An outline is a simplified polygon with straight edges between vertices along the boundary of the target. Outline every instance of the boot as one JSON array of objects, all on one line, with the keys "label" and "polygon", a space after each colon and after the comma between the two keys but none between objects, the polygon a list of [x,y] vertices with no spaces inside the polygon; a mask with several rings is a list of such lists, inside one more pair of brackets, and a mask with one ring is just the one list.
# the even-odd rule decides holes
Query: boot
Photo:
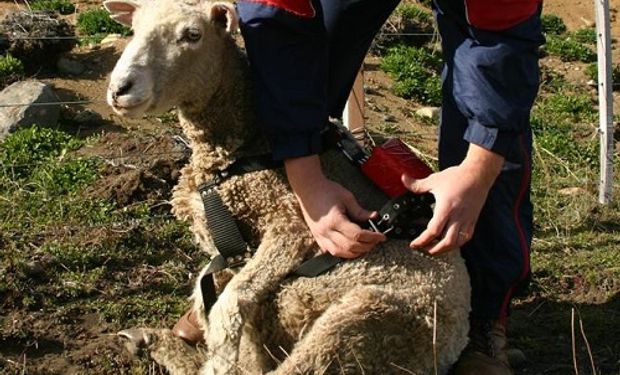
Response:
[{"label": "boot", "polygon": [[195,345],[199,343],[204,341],[204,332],[201,330],[197,320],[193,311],[190,309],[181,317],[172,330],[173,334],[178,337],[181,338],[191,345]]},{"label": "boot", "polygon": [[471,319],[470,324],[469,342],[454,367],[454,375],[514,375],[508,359],[506,333],[505,325],[499,321]]}]

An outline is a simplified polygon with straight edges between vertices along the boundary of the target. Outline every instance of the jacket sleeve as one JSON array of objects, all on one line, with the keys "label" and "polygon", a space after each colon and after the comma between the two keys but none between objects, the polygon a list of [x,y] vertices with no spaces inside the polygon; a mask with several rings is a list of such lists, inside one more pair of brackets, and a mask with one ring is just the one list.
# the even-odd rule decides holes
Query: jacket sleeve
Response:
[{"label": "jacket sleeve", "polygon": [[259,2],[251,1],[241,1],[236,5],[240,16],[240,23],[250,64],[250,70],[253,83],[257,118],[271,142],[274,159],[278,160],[315,154],[321,151],[320,132],[327,117],[326,90],[327,84],[327,47],[325,31],[312,15],[302,15]]},{"label": "jacket sleeve", "polygon": [[468,126],[464,135],[465,140],[505,156],[509,153],[515,138],[529,128],[530,111],[537,94],[539,82],[538,48],[542,41],[539,17],[535,15],[523,23],[503,32],[473,31],[475,38],[466,39],[455,51],[453,76],[454,98],[459,109],[468,118]]}]

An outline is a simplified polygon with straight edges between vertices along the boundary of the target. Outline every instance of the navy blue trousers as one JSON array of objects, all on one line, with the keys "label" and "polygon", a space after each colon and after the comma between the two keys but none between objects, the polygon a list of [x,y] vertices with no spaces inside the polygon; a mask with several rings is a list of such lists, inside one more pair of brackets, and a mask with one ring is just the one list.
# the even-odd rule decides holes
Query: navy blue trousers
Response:
[{"label": "navy blue trousers", "polygon": [[487,32],[475,29],[468,25],[463,11],[456,6],[459,1],[445,0],[446,6],[441,9],[442,1],[437,1],[435,11],[442,42],[444,61],[442,103],[439,143],[439,161],[441,170],[459,164],[464,158],[470,143],[475,143],[503,155],[507,161],[490,191],[471,240],[461,248],[472,283],[472,317],[487,319],[505,319],[508,315],[510,302],[514,294],[527,286],[530,278],[530,250],[532,235],[532,205],[530,199],[531,156],[532,136],[529,119],[532,104],[537,94],[539,78],[538,59],[538,47],[542,42],[539,14],[510,29],[500,32]]}]

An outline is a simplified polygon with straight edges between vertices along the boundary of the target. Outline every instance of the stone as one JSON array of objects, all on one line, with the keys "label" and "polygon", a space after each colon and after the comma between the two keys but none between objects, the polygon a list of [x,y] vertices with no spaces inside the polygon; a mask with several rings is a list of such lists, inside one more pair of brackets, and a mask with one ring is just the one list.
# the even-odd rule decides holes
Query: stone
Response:
[{"label": "stone", "polygon": [[424,107],[417,110],[416,110],[415,114],[420,117],[433,119],[436,120],[439,118],[440,111],[440,107]]},{"label": "stone", "polygon": [[96,123],[102,120],[102,116],[94,110],[88,108],[76,114],[73,119],[76,122],[82,124]]},{"label": "stone", "polygon": [[389,114],[387,114],[383,116],[383,120],[384,122],[388,122],[392,123],[397,122],[397,118],[393,115]]},{"label": "stone", "polygon": [[559,189],[558,192],[561,195],[570,196],[574,196],[587,194],[587,190],[584,189],[580,187],[566,187],[568,188]]},{"label": "stone", "polygon": [[65,57],[61,57],[57,62],[56,67],[61,73],[73,75],[80,75],[85,71],[86,67],[80,62],[76,60],[70,59]]},{"label": "stone", "polygon": [[122,39],[122,36],[119,34],[109,34],[99,43],[102,45],[109,44],[113,44]]},{"label": "stone", "polygon": [[36,80],[30,80],[17,82],[7,87],[0,92],[0,103],[5,106],[0,106],[0,142],[10,133],[23,126],[30,126],[34,124],[45,127],[51,127],[56,125],[60,114],[60,104],[44,105],[37,105],[37,103],[55,103],[59,101],[52,87],[51,86]]}]

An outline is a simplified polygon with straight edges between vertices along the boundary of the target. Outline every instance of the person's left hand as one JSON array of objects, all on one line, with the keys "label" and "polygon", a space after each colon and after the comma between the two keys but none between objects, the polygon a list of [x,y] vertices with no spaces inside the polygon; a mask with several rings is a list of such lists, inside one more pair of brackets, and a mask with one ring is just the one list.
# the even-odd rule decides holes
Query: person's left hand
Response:
[{"label": "person's left hand", "polygon": [[[431,192],[435,198],[435,206],[433,216],[427,225],[427,229],[410,243],[410,247],[423,250],[434,255],[458,248],[470,240],[480,213],[490,189],[501,169],[504,158],[471,144],[468,156],[462,164],[433,174],[423,179],[415,180],[404,174],[402,181],[408,189],[417,194]],[[476,148],[472,153],[472,147]]]}]

